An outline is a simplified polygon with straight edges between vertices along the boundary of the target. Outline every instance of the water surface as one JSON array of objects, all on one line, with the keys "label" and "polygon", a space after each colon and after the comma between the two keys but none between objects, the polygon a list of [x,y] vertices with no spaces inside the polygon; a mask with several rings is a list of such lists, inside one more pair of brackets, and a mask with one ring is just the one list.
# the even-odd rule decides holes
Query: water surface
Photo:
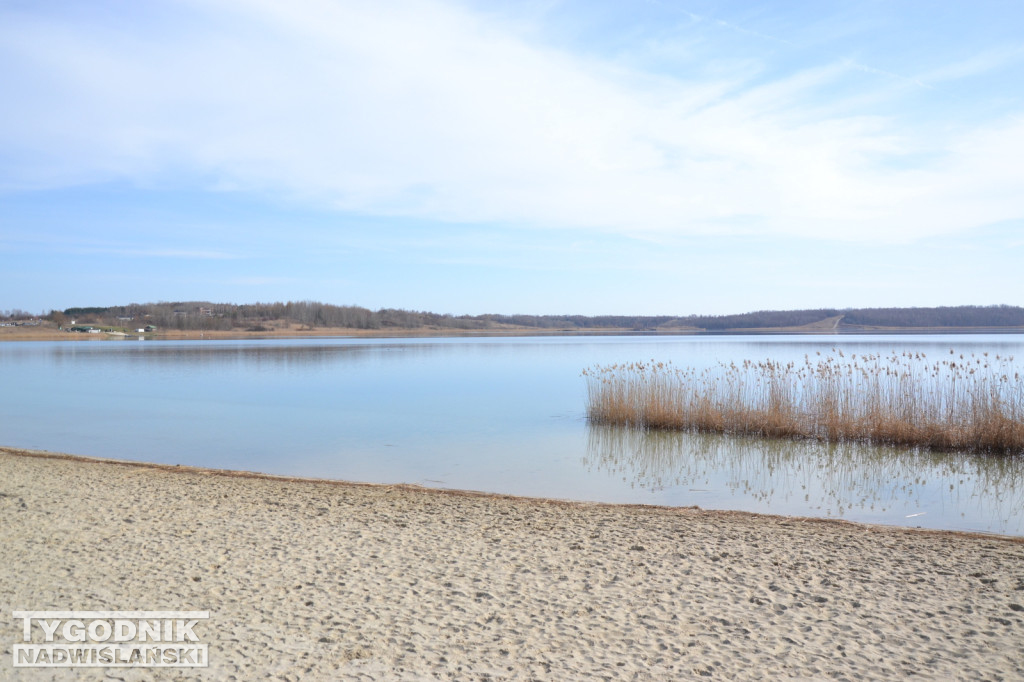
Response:
[{"label": "water surface", "polygon": [[698,367],[747,359],[795,360],[837,347],[848,353],[924,352],[939,357],[955,351],[1024,356],[1024,337],[1013,335],[956,335],[952,336],[793,336],[577,337],[441,339],[304,339],[233,341],[142,341],[19,342],[0,344],[0,444],[124,459],[371,482],[403,483],[565,499],[674,505],[838,518],[870,522],[1024,535],[1024,463],[1022,459],[927,453],[899,449],[688,434],[653,433],[587,425],[582,369],[597,364],[651,359]]}]

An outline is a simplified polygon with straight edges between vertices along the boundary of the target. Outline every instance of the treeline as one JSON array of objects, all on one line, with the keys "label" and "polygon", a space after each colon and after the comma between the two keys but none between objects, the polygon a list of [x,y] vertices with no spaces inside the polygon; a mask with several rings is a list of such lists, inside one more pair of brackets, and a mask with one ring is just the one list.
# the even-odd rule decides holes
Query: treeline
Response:
[{"label": "treeline", "polygon": [[194,302],[165,302],[106,307],[80,307],[51,312],[49,318],[59,323],[97,324],[126,327],[152,325],[158,328],[186,330],[264,330],[274,325],[296,324],[310,328],[325,327],[384,331],[389,328],[422,329],[493,330],[515,328],[574,331],[606,329],[637,331],[770,329],[799,327],[842,316],[837,329],[855,330],[861,328],[967,328],[1024,327],[1024,308],[1004,305],[915,308],[817,309],[787,311],[764,311],[722,316],[593,316],[571,315],[499,315],[459,316],[389,308],[375,311],[355,305],[343,306],[310,301],[240,304]]},{"label": "treeline", "polygon": [[1024,326],[1024,308],[1001,305],[999,306],[969,306],[926,308],[892,309],[893,308],[853,310],[844,313],[843,324],[860,325],[922,327],[991,327]]},{"label": "treeline", "polygon": [[7,321],[19,321],[35,319],[39,317],[38,316],[23,310],[17,309],[10,309],[6,310],[0,310],[0,319]]},{"label": "treeline", "polygon": [[839,328],[870,327],[912,328],[927,327],[967,328],[972,327],[1024,327],[1024,308],[1000,305],[996,306],[968,306],[921,308],[821,309],[783,311],[763,311],[721,316],[576,316],[486,315],[481,317],[492,321],[524,327],[587,329],[608,328],[638,330],[656,330],[689,329],[715,331],[801,327],[841,316]]},{"label": "treeline", "polygon": [[711,331],[804,326],[827,319],[842,316],[839,328],[864,327],[921,328],[930,327],[965,328],[970,327],[1011,327],[1024,326],[1024,308],[1004,305],[992,306],[970,306],[914,308],[820,309],[785,311],[762,311],[728,316],[694,316],[678,318],[679,323]]},{"label": "treeline", "polygon": [[504,315],[488,314],[476,318],[498,325],[505,325],[547,329],[606,329],[657,330],[676,318],[669,316],[593,316],[571,315]]},{"label": "treeline", "polygon": [[383,309],[374,311],[358,306],[342,306],[309,301],[242,304],[232,304],[193,301],[189,302],[165,302],[105,307],[76,307],[50,313],[50,318],[60,323],[93,324],[116,326],[152,325],[158,328],[185,330],[222,330],[245,329],[260,331],[284,324],[296,324],[311,328],[323,327],[374,330],[393,328],[413,328],[487,329],[495,326],[481,317],[447,315],[396,309]]}]

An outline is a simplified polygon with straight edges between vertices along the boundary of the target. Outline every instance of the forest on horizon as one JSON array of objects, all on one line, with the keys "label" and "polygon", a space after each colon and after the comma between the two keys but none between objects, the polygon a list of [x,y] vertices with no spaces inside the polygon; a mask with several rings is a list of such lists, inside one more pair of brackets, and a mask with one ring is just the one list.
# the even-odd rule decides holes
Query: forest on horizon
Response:
[{"label": "forest on horizon", "polygon": [[[455,315],[387,308],[374,311],[360,306],[342,306],[311,301],[241,304],[193,302],[164,302],[104,307],[75,307],[49,313],[44,318],[61,325],[88,324],[119,326],[136,326],[140,323],[166,329],[191,330],[240,330],[263,331],[286,323],[311,328],[346,328],[363,330],[412,329],[495,330],[519,328],[555,331],[619,330],[638,331],[720,331],[792,328],[831,323],[836,330],[935,328],[955,329],[1024,327],[1024,308],[1009,305],[935,307],[774,310],[715,316],[697,315],[684,316],[560,315],[502,314]],[[0,319],[13,320],[39,318],[19,310],[0,311]]]}]

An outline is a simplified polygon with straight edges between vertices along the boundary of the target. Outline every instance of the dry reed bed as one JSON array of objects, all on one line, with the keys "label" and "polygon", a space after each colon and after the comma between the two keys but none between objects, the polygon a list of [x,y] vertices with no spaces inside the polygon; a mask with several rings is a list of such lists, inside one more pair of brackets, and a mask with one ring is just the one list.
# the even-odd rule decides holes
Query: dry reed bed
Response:
[{"label": "dry reed bed", "polygon": [[836,442],[853,441],[1002,454],[1024,454],[1024,386],[1012,356],[951,354],[940,360],[928,359],[924,353],[860,354],[847,355],[833,348],[834,355],[805,357],[803,364],[770,361],[732,363],[701,370],[654,361],[593,367],[583,371],[587,381],[587,417],[595,423],[782,437],[807,437]]}]

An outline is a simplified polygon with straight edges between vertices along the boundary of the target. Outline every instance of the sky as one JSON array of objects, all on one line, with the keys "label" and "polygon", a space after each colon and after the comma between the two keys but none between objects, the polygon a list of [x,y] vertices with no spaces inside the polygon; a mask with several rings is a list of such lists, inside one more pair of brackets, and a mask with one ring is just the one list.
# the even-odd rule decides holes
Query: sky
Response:
[{"label": "sky", "polygon": [[0,0],[0,309],[48,310],[162,301],[258,302],[304,300],[460,314],[727,314],[769,309],[1024,304],[1024,3],[1019,1],[815,0],[566,0],[397,0],[386,2],[232,0]]}]

